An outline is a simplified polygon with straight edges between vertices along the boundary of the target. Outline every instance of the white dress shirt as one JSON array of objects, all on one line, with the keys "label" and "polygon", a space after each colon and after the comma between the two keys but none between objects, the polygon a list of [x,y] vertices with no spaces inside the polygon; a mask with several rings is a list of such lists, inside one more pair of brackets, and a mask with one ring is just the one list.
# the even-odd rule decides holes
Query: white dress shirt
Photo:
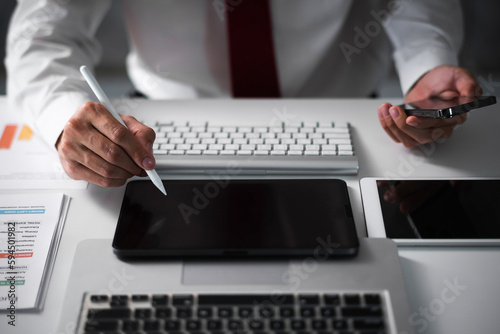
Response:
[{"label": "white dress shirt", "polygon": [[[457,65],[457,56],[462,38],[462,18],[459,0],[366,0],[360,1],[314,0],[271,0],[272,22],[279,81],[283,97],[365,97],[377,91],[393,59],[400,79],[402,89],[405,94],[423,74],[440,64]],[[11,20],[8,35],[6,65],[8,73],[7,92],[12,106],[24,114],[38,133],[51,145],[55,143],[65,124],[81,104],[95,98],[78,70],[83,63],[92,68],[100,60],[100,46],[95,37],[96,31],[110,7],[111,0],[20,0]],[[121,0],[130,41],[130,52],[127,58],[127,67],[130,78],[137,89],[153,99],[216,97],[230,97],[230,81],[224,0]],[[232,10],[236,11],[241,0],[234,0]]]}]

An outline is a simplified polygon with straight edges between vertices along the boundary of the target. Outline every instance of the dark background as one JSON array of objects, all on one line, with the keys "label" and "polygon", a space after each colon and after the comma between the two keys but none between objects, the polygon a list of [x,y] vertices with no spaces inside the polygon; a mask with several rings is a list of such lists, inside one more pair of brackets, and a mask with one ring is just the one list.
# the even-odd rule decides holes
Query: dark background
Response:
[{"label": "dark background", "polygon": [[[465,43],[460,55],[461,66],[468,68],[475,74],[483,88],[485,95],[499,95],[500,87],[500,21],[498,17],[500,10],[500,0],[462,0],[465,24]],[[125,58],[128,49],[126,33],[121,15],[121,7],[118,2],[114,1],[113,5],[98,32],[97,37],[101,41],[103,49],[103,57],[100,65],[96,70],[99,80],[109,95],[114,96],[119,96],[130,90],[132,86],[126,74],[125,67]],[[0,0],[0,7],[0,58],[3,59],[5,54],[5,37],[10,16],[17,2],[13,0]],[[402,97],[397,79],[393,74],[384,85],[380,93],[381,97]],[[0,66],[0,95],[5,95],[5,70],[3,60]]]}]

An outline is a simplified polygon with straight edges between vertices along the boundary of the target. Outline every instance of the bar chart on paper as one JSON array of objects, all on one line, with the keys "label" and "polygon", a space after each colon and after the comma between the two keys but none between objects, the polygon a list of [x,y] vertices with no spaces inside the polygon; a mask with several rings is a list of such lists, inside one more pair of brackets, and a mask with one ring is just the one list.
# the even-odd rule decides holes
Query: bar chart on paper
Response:
[{"label": "bar chart on paper", "polygon": [[0,122],[0,162],[0,189],[85,189],[88,183],[81,181],[76,181],[69,178],[64,171],[60,162],[56,151],[52,149],[40,139],[28,125],[20,123],[11,115],[2,115],[2,119]]},{"label": "bar chart on paper", "polygon": [[20,128],[20,132],[16,140],[27,141],[31,140],[33,136],[33,132],[29,126],[25,125],[19,126],[15,124],[9,124],[5,125],[4,129],[0,137],[0,149],[10,149],[15,138],[18,128]]}]

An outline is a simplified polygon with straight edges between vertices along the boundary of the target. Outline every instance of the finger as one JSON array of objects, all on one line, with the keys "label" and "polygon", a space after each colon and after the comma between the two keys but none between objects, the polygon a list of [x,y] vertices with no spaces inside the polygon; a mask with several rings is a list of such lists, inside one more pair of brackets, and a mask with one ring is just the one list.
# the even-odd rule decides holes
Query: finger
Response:
[{"label": "finger", "polygon": [[95,108],[94,113],[97,119],[92,122],[95,128],[111,141],[122,148],[131,159],[141,168],[149,170],[154,168],[154,158],[144,145],[135,137],[131,131],[124,126],[117,120],[102,106],[102,108]]},{"label": "finger", "polygon": [[78,151],[72,149],[65,143],[61,143],[58,151],[63,168],[68,176],[76,180],[84,180],[100,186],[107,187],[117,187],[122,185],[125,183],[129,176],[125,174],[126,177],[122,178],[117,178],[117,174],[113,172],[113,177],[111,178],[103,176],[88,168],[79,162],[69,157],[74,155],[71,153],[75,153]]},{"label": "finger", "polygon": [[460,96],[479,96],[482,94],[482,90],[471,72],[465,69],[461,68],[456,68],[455,73],[456,88]]},{"label": "finger", "polygon": [[391,117],[384,119],[386,125],[389,129],[398,139],[405,147],[409,148],[418,146],[420,143],[415,140],[414,136],[415,132],[419,131],[418,129],[414,129],[405,123],[407,117],[403,109],[399,106],[393,106],[389,109],[389,113]]},{"label": "finger", "polygon": [[143,145],[154,158],[153,151],[152,147],[156,137],[154,130],[149,127],[138,121],[132,116],[122,115],[121,117],[129,129],[133,134]]},{"label": "finger", "polygon": [[467,118],[467,114],[462,114],[450,118],[444,119],[437,119],[429,117],[425,117],[411,116],[407,117],[406,123],[412,127],[421,129],[432,128],[447,127],[451,126],[452,127],[461,124],[465,122]]},{"label": "finger", "polygon": [[394,141],[398,143],[400,143],[399,139],[395,136],[389,128],[386,122],[386,118],[390,118],[389,109],[392,105],[388,103],[384,103],[383,105],[379,107],[378,112],[379,121],[382,127],[389,137]]}]

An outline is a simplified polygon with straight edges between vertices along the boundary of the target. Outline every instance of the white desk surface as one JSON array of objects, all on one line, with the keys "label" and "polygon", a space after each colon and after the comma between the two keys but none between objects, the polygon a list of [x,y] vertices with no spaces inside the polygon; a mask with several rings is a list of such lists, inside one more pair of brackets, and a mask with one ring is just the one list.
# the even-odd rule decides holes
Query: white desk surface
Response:
[{"label": "white desk surface", "polygon": [[[337,176],[348,183],[357,229],[360,236],[366,236],[359,183],[360,178],[373,176],[426,177],[500,177],[500,104],[470,113],[468,120],[445,142],[430,144],[420,148],[407,149],[391,140],[380,127],[377,116],[377,108],[384,100],[326,100],[270,100],[238,101],[226,100],[167,102],[139,102],[137,109],[154,108],[167,108],[181,114],[183,110],[200,110],[206,113],[216,109],[231,112],[244,112],[248,110],[260,110],[272,116],[277,111],[286,112],[293,115],[294,111],[307,110],[311,117],[330,115],[332,120],[351,122],[355,148],[359,157],[360,169],[357,176]],[[500,248],[400,248],[399,252],[410,301],[411,314],[409,319],[413,324],[416,333],[498,333],[500,326],[499,308],[500,304],[500,290],[497,285],[500,278]],[[16,319],[17,327],[7,326],[7,318],[0,313],[0,333],[36,333],[49,334],[70,333],[71,324],[67,324],[67,331],[58,331],[59,319],[75,250],[78,242],[88,239],[112,239],[125,187],[108,189],[90,185],[87,190],[64,190],[72,199],[43,311],[31,313],[19,312]],[[0,112],[6,108],[5,98],[0,98]],[[14,193],[19,191],[0,190],[4,192]],[[32,192],[48,192],[43,189]],[[448,287],[455,284],[454,290]]]}]

